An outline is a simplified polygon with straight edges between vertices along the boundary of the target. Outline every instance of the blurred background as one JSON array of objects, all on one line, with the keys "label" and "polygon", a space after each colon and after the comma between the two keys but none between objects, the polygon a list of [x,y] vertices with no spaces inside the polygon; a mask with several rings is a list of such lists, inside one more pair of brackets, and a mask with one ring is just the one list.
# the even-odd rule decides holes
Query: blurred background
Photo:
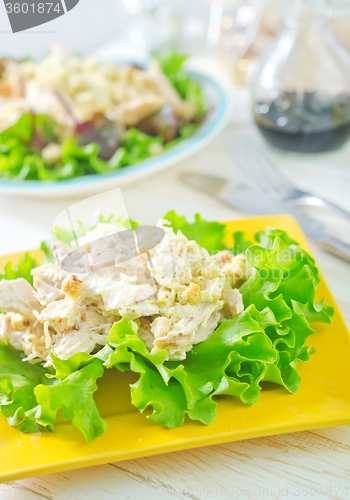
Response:
[{"label": "blurred background", "polygon": [[[350,0],[98,0],[82,0],[66,15],[32,29],[13,34],[6,13],[4,3],[0,3],[0,36],[2,57],[42,59],[54,45],[59,44],[84,56],[92,55],[106,61],[142,62],[152,53],[170,49],[189,56],[186,67],[210,75],[223,84],[232,99],[232,112],[225,132],[233,138],[242,130],[265,147],[280,171],[292,178],[298,188],[338,202],[349,210],[350,100]],[[143,216],[154,223],[160,213],[174,207],[183,198],[187,188],[178,179],[182,170],[215,173],[220,168],[223,175],[235,179],[239,177],[219,139],[201,153],[148,180],[134,180],[124,191],[131,214],[142,203],[148,206]],[[35,246],[49,230],[54,216],[69,203],[66,199],[45,200],[45,211],[40,200],[27,200],[23,194],[21,204],[0,194],[0,221],[7,228],[20,227],[21,231],[10,240],[2,242],[2,252],[22,249],[25,234],[28,247]],[[205,204],[206,197],[188,190],[184,212],[197,212],[200,201],[208,217],[229,217],[233,213],[216,204]],[[157,197],[157,204],[148,204],[145,188],[148,184]],[[339,235],[348,234],[348,226],[340,221]],[[329,214],[322,211],[322,217],[326,220]]]},{"label": "blurred background", "polygon": [[[82,54],[88,54],[111,41],[126,39],[132,43],[142,45],[142,49],[158,50],[168,46],[194,54],[214,52],[233,67],[236,81],[243,83],[245,74],[251,62],[264,53],[271,45],[283,26],[283,17],[291,11],[299,1],[285,0],[175,0],[98,0],[80,0],[77,6],[69,12],[69,15],[58,18],[45,25],[13,35],[4,5],[0,3],[0,35],[2,56],[42,58],[53,44],[58,43]],[[345,9],[350,9],[350,3],[346,0],[330,0],[326,5],[334,11],[328,22],[331,29],[335,35],[346,47],[350,49],[350,13]]]}]

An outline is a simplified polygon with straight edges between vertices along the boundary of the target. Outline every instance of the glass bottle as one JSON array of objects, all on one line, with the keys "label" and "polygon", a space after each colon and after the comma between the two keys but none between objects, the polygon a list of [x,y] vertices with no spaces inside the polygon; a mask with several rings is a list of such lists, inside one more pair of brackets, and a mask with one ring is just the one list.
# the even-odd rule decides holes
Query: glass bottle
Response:
[{"label": "glass bottle", "polygon": [[308,153],[322,152],[334,150],[343,145],[350,136],[350,54],[333,35],[327,25],[326,4],[323,0],[294,0],[291,14],[286,17],[284,27],[274,46],[261,63],[253,80],[253,111],[255,122],[265,139],[273,145],[286,150]]}]

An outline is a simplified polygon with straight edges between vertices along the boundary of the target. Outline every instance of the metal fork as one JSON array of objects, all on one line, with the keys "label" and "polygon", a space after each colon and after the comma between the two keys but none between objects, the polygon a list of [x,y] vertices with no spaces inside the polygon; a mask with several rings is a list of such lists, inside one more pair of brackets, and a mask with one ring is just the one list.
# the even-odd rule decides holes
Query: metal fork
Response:
[{"label": "metal fork", "polygon": [[345,218],[350,222],[350,213],[337,205],[329,201],[302,190],[295,188],[285,176],[277,169],[263,148],[248,136],[240,136],[236,138],[225,136],[223,142],[226,149],[232,157],[240,171],[248,178],[251,185],[276,199],[284,201],[293,206],[316,206],[333,212]]}]

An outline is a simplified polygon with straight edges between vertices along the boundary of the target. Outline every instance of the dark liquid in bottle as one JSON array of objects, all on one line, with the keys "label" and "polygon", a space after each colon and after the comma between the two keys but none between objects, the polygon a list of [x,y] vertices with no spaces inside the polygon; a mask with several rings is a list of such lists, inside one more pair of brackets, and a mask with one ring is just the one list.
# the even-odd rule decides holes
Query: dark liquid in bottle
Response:
[{"label": "dark liquid in bottle", "polygon": [[284,150],[306,153],[315,153],[336,150],[346,142],[350,136],[350,95],[341,95],[331,98],[321,98],[313,92],[303,94],[301,98],[297,93],[285,93],[277,99],[268,103],[261,102],[256,104],[254,110],[255,121],[260,131],[266,140],[274,146]]}]

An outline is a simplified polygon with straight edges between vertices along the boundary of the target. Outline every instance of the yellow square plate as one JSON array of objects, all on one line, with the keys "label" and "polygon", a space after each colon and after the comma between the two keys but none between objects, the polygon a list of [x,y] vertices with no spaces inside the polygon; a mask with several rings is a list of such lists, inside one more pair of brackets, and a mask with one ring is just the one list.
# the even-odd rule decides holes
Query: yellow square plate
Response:
[{"label": "yellow square plate", "polygon": [[[189,448],[256,437],[350,423],[350,336],[344,319],[322,275],[318,293],[318,299],[326,298],[327,302],[335,308],[333,325],[316,325],[316,332],[311,341],[318,351],[311,356],[310,361],[299,368],[302,378],[300,390],[292,396],[285,389],[278,386],[262,391],[259,402],[251,406],[245,405],[235,398],[220,399],[218,406],[218,417],[209,427],[189,420],[181,427],[171,430],[150,422],[131,405],[128,385],[135,375],[109,370],[100,381],[96,397],[97,404],[109,427],[103,435],[86,445],[82,434],[68,422],[57,423],[56,433],[23,434],[9,426],[5,418],[0,416],[0,481],[14,480],[30,476],[89,466]],[[263,229],[268,225],[285,230],[306,250],[310,251],[307,241],[295,220],[289,216],[276,216],[231,221],[229,225],[230,231],[245,230],[251,238],[254,231]],[[9,259],[17,256],[8,256],[0,259],[0,267]]]}]

